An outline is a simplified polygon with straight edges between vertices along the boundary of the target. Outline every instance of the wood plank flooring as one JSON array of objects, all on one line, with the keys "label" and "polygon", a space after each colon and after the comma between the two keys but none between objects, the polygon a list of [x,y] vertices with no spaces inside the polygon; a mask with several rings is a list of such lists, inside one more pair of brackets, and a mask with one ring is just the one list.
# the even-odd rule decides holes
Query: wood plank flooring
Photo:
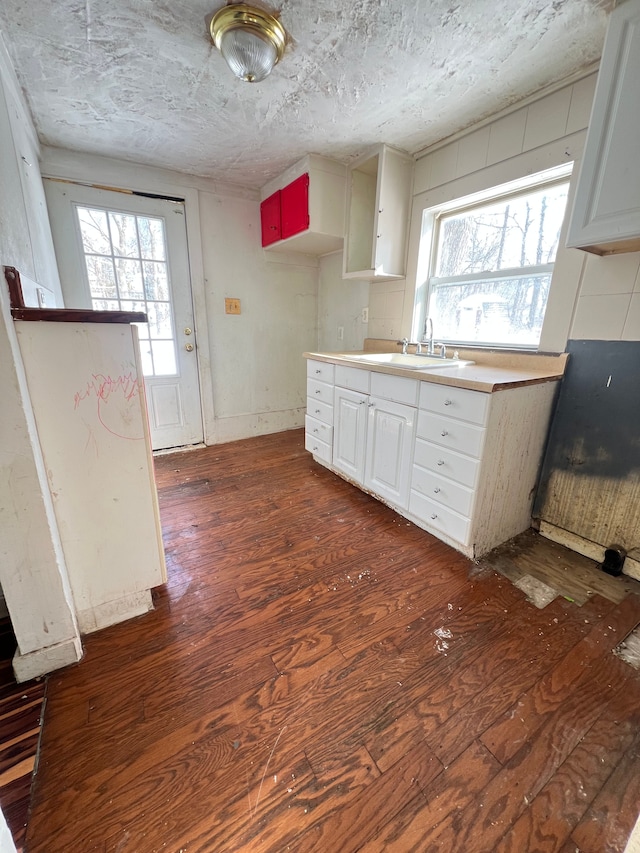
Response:
[{"label": "wood plank flooring", "polygon": [[169,584],[155,592],[156,611],[87,638],[84,662],[50,677],[40,759],[27,835],[27,853],[285,853],[427,852],[433,853],[621,853],[637,816],[640,787],[640,674],[610,652],[640,621],[640,598],[631,594],[615,602],[593,594],[581,607],[560,597],[539,611],[507,579],[473,563],[321,467],[303,449],[303,432],[297,431],[157,458],[156,467],[169,573]]},{"label": "wood plank flooring", "polygon": [[16,683],[12,668],[12,660],[17,644],[9,619],[0,619],[0,806],[12,835],[18,852],[22,851],[26,833],[32,777],[36,762],[45,685],[44,680],[26,682],[20,685]]}]

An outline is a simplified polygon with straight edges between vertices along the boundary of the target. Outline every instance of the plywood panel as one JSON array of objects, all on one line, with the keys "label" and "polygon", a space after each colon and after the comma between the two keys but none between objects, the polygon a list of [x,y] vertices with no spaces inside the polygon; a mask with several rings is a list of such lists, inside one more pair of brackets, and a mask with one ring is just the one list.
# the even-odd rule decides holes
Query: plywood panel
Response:
[{"label": "plywood panel", "polygon": [[[76,609],[86,614],[162,583],[164,566],[145,434],[146,416],[137,368],[131,326],[70,323],[16,323],[17,330]],[[115,612],[112,621],[119,621]]]}]

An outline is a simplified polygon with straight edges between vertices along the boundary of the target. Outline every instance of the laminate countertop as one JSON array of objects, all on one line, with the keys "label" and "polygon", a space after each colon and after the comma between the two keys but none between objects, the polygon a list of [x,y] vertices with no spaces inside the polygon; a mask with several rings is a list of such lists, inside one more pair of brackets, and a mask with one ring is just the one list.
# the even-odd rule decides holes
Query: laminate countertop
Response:
[{"label": "laminate countertop", "polygon": [[428,367],[419,370],[395,366],[359,361],[354,356],[379,352],[399,352],[395,347],[378,348],[373,348],[365,342],[365,350],[357,352],[304,352],[304,358],[424,381],[491,393],[498,391],[562,379],[568,357],[566,353],[554,355],[502,352],[490,350],[482,351],[460,349],[460,360],[470,360],[475,363],[457,367],[453,361],[450,367],[433,369]]}]

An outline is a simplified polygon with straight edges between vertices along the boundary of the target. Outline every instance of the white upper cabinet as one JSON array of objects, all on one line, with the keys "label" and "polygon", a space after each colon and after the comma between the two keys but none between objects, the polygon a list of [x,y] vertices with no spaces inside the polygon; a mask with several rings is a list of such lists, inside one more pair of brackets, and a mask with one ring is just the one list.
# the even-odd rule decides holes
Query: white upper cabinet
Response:
[{"label": "white upper cabinet", "polygon": [[355,278],[370,280],[388,280],[404,278],[407,232],[413,172],[413,159],[409,155],[385,145],[380,145],[353,163],[348,169],[347,189],[346,233],[343,266],[343,279]]},{"label": "white upper cabinet", "polygon": [[625,0],[612,12],[604,48],[584,154],[567,241],[569,247],[581,248],[599,255],[640,250],[640,87],[640,0]]},{"label": "white upper cabinet", "polygon": [[298,252],[315,255],[321,255],[341,249],[343,245],[346,168],[343,164],[317,155],[309,154],[262,188],[260,209],[261,219],[262,247],[271,251]]}]

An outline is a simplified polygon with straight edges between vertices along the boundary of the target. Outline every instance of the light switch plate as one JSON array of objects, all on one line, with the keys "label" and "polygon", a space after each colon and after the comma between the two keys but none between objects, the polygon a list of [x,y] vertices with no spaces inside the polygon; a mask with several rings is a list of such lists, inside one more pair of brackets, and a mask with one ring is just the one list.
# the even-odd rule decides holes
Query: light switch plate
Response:
[{"label": "light switch plate", "polygon": [[240,299],[234,298],[225,298],[225,314],[233,314],[237,315],[241,314],[241,303]]}]

